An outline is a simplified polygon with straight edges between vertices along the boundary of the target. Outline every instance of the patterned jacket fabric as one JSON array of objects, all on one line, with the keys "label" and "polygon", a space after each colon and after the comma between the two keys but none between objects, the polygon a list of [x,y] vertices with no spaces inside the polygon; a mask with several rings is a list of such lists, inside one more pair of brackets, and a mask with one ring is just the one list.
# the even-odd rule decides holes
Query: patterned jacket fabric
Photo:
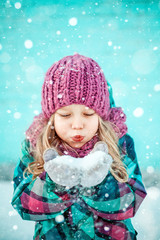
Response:
[{"label": "patterned jacket fabric", "polygon": [[31,220],[36,222],[34,237],[33,239],[38,240],[42,239],[47,240],[74,240],[87,240],[94,239],[98,240],[102,239],[123,240],[129,240],[136,239],[137,231],[132,227],[131,219],[135,214],[146,195],[146,192],[142,180],[141,174],[135,152],[133,139],[127,134],[119,140],[119,147],[127,152],[123,156],[123,161],[126,166],[129,177],[128,182],[124,183],[118,182],[109,171],[105,179],[97,186],[88,188],[84,188],[79,185],[70,189],[56,184],[51,180],[46,172],[44,172],[34,180],[32,179],[32,175],[24,176],[24,171],[28,164],[35,161],[30,153],[30,144],[28,140],[22,141],[21,157],[14,173],[14,192],[12,202],[13,206],[24,220]]}]

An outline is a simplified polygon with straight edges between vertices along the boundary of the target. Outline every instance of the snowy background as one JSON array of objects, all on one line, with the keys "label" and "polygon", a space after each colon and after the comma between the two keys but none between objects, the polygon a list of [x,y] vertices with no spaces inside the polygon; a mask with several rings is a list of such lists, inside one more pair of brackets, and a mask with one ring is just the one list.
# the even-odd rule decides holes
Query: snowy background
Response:
[{"label": "snowy background", "polygon": [[0,240],[13,239],[32,239],[34,223],[22,221],[18,215],[13,210],[9,202],[12,195],[12,186],[11,181],[13,174],[13,170],[20,154],[20,144],[24,137],[24,133],[30,124],[34,116],[41,112],[41,88],[45,72],[54,62],[65,56],[77,52],[92,58],[97,61],[104,71],[106,78],[111,84],[113,88],[114,98],[117,106],[122,106],[128,117],[127,121],[130,135],[134,138],[136,150],[143,175],[144,182],[148,192],[148,196],[142,205],[134,220],[134,225],[139,233],[139,240],[147,239],[152,240],[160,240],[160,112],[160,73],[160,1],[153,0],[139,1],[127,1],[101,0],[95,1],[83,0],[20,0],[0,0],[0,122],[0,137],[1,141],[0,160],[0,186],[2,198],[0,200]]}]

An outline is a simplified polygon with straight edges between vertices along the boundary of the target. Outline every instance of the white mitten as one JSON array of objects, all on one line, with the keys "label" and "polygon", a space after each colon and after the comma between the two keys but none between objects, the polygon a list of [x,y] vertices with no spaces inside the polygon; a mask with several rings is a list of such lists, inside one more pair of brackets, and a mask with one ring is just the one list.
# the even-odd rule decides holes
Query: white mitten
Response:
[{"label": "white mitten", "polygon": [[68,155],[59,156],[57,152],[52,148],[47,149],[43,154],[43,158],[45,162],[44,167],[45,170],[53,181],[59,185],[66,186],[70,188],[79,184],[80,184],[84,187],[88,187],[95,186],[101,183],[107,175],[112,162],[112,157],[108,153],[108,149],[107,145],[103,142],[98,142],[94,147],[94,149],[86,156],[82,158],[75,158]]},{"label": "white mitten", "polygon": [[68,155],[59,156],[57,152],[52,148],[48,148],[44,153],[43,156],[44,162],[45,160],[44,167],[45,171],[46,171],[51,179],[56,183],[60,185],[69,187],[70,188],[79,184],[80,182],[80,173],[77,168],[75,162],[76,158],[74,158]]},{"label": "white mitten", "polygon": [[94,147],[94,148],[90,153],[90,154],[83,158],[83,162],[81,166],[82,173],[81,174],[81,185],[84,187],[90,187],[95,186],[99,184],[104,180],[108,173],[110,167],[112,163],[112,158],[108,153],[108,149],[107,144],[106,144],[103,142],[98,142]]}]

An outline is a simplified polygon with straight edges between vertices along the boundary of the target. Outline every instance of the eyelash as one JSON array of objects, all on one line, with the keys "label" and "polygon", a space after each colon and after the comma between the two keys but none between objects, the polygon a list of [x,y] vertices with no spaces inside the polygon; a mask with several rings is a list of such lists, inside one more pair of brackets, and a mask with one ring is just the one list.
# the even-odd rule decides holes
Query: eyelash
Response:
[{"label": "eyelash", "polygon": [[[68,114],[64,115],[62,115],[60,114],[61,117],[69,117],[70,115],[71,114],[66,115]],[[86,116],[90,116],[94,115],[94,113],[92,114],[83,114]]]},{"label": "eyelash", "polygon": [[60,114],[61,117],[67,117],[71,115],[62,115]]},{"label": "eyelash", "polygon": [[93,113],[91,114],[85,114],[83,115],[90,116],[94,115],[94,113]]}]

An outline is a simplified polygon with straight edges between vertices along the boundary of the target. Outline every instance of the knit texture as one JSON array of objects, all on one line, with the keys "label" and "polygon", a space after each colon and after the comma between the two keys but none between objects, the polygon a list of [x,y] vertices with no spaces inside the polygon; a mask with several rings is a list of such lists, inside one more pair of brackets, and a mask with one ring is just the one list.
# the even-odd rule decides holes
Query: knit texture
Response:
[{"label": "knit texture", "polygon": [[43,113],[38,114],[40,115],[35,116],[32,123],[25,133],[26,134],[26,138],[30,141],[33,147],[37,146],[36,145],[37,139],[41,132],[44,126],[47,124],[48,120],[44,117]]},{"label": "knit texture", "polygon": [[59,146],[59,150],[62,152],[63,155],[69,155],[73,157],[78,158],[78,157],[81,158],[89,154],[94,147],[94,146],[99,140],[98,136],[96,134],[95,136],[81,147],[79,148],[73,148],[65,147],[65,146],[62,142]]},{"label": "knit texture", "polygon": [[61,107],[73,104],[82,104],[94,109],[105,121],[107,118],[110,105],[109,98],[109,94],[107,84],[102,70],[98,64],[92,59],[78,54],[76,54],[72,56],[67,56],[52,65],[49,69],[46,74],[45,80],[42,89],[42,111],[45,117],[49,119],[54,112]]}]

